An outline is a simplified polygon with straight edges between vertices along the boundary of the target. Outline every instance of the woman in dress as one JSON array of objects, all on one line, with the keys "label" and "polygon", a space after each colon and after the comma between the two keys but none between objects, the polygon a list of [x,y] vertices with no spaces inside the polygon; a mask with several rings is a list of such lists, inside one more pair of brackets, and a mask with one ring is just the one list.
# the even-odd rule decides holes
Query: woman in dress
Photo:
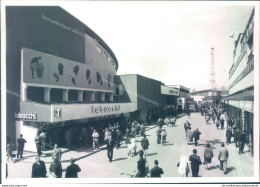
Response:
[{"label": "woman in dress", "polygon": [[181,174],[181,177],[188,177],[189,169],[189,163],[188,156],[182,155],[181,154],[180,159],[178,165],[179,169],[178,167],[178,173]]}]

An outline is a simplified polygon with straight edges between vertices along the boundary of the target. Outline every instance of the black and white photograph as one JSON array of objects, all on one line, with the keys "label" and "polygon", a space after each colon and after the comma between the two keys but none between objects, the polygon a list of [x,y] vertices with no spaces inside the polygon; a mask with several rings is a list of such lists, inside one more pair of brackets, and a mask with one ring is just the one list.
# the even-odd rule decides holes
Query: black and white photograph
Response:
[{"label": "black and white photograph", "polygon": [[259,183],[259,2],[254,1],[93,1],[2,1],[1,6],[1,158],[1,180],[3,184],[17,184],[21,185],[40,184],[131,183],[204,184],[202,183],[228,184]]}]

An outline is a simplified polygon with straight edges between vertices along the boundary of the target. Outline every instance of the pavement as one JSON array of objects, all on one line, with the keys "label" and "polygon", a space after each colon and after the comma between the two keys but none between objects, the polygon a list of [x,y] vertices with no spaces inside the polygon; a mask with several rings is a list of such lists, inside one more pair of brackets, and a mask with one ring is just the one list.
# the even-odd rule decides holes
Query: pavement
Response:
[{"label": "pavement", "polygon": [[[159,166],[163,168],[164,172],[163,177],[180,177],[177,171],[178,169],[176,166],[181,155],[184,154],[188,156],[192,154],[192,150],[196,148],[201,159],[203,162],[203,155],[206,143],[210,143],[213,149],[214,157],[212,160],[212,168],[210,171],[206,170],[204,165],[201,165],[199,175],[202,177],[251,177],[254,175],[253,164],[253,158],[247,147],[245,147],[245,153],[240,155],[238,154],[238,150],[233,143],[226,145],[229,151],[230,158],[228,161],[228,172],[226,176],[219,168],[219,162],[217,157],[221,142],[225,142],[225,130],[217,130],[216,126],[212,122],[208,125],[206,125],[204,117],[196,113],[192,113],[190,117],[184,116],[180,116],[174,127],[164,127],[168,133],[166,147],[156,143],[156,131],[158,127],[156,123],[146,128],[146,133],[150,143],[147,159],[150,167],[151,168],[155,159],[159,161]],[[63,178],[65,175],[65,169],[69,164],[70,158],[75,158],[82,171],[78,174],[80,178],[130,178],[134,177],[137,171],[136,166],[137,156],[132,157],[127,155],[127,147],[124,142],[121,142],[121,148],[114,150],[113,162],[108,162],[107,153],[105,145],[101,146],[99,150],[93,150],[90,148],[79,148],[71,150],[62,149],[62,158]],[[24,152],[24,159],[16,161],[16,163],[8,162],[8,178],[30,178],[32,165],[35,161],[36,153],[28,152]],[[199,128],[202,134],[201,135],[198,146],[192,145],[188,145],[185,138],[185,133],[183,125],[187,119],[192,125],[192,129]],[[51,151],[45,152],[47,156],[41,158],[45,163],[49,176],[49,171],[48,171],[51,161]],[[141,149],[140,141],[142,137],[138,136],[137,139],[137,150]],[[189,177],[192,175],[189,172]],[[30,168],[26,170],[23,168]]]}]

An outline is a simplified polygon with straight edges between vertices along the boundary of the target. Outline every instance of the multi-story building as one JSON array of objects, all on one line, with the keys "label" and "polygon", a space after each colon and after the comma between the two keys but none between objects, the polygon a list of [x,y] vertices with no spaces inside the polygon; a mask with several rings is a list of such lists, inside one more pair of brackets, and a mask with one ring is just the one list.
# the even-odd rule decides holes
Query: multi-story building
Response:
[{"label": "multi-story building", "polygon": [[[34,139],[36,134],[39,130],[44,130],[48,136],[47,137],[46,143],[52,144],[57,143],[62,146],[66,143],[65,131],[72,128],[74,145],[77,145],[80,138],[80,133],[83,126],[91,126],[97,129],[102,129],[105,124],[104,119],[108,124],[107,120],[120,115],[124,113],[128,113],[136,110],[136,105],[133,103],[113,103],[114,87],[113,83],[118,67],[117,59],[110,47],[95,33],[91,29],[60,7],[37,7],[29,6],[19,7],[11,6],[6,8],[7,48],[6,46],[7,114],[7,125],[6,123],[7,136],[15,143],[17,138],[21,132],[27,141],[25,149],[35,151]],[[91,133],[89,136],[91,142]]]},{"label": "multi-story building", "polygon": [[253,130],[254,108],[254,44],[253,40],[254,36],[254,8],[247,23],[244,32],[239,34],[235,42],[233,54],[233,63],[230,69],[229,74],[229,96],[224,99],[226,105],[227,111],[227,115],[234,118],[237,125],[241,131],[244,130],[246,131],[247,139],[247,144],[250,148],[253,154]]},{"label": "multi-story building", "polygon": [[179,98],[177,100],[177,111],[178,113],[182,113],[187,105],[189,103],[185,102],[190,99],[190,88],[185,87],[181,85],[168,85],[168,87],[175,88],[179,90]]}]

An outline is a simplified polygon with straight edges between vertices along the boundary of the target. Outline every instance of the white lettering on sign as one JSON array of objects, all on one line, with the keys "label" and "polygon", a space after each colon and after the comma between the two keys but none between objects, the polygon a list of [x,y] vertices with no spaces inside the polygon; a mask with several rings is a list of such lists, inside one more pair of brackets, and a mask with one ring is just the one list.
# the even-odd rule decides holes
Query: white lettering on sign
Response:
[{"label": "white lettering on sign", "polygon": [[112,112],[116,111],[114,112],[120,111],[120,105],[115,105],[113,106],[103,106],[105,107],[101,106],[97,106],[97,107],[92,106],[91,109],[92,113],[101,113],[105,112],[103,113]]},{"label": "white lettering on sign", "polygon": [[18,113],[17,115],[15,112],[15,117],[16,119],[29,120],[37,120],[37,114],[33,113],[27,114]]}]

